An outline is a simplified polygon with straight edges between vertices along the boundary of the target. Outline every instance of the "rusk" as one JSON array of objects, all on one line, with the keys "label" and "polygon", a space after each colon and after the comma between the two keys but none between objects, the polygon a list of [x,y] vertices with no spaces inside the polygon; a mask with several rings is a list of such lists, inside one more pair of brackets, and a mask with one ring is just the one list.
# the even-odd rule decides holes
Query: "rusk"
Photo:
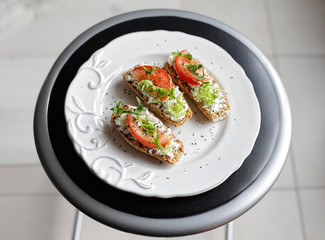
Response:
[{"label": "rusk", "polygon": [[[117,114],[113,113],[111,119],[111,123],[112,125],[121,136],[132,146],[138,150],[146,154],[156,158],[162,161],[166,162],[170,164],[173,164],[179,161],[184,152],[184,146],[182,142],[178,139],[176,138],[174,134],[170,133],[169,134],[170,137],[174,139],[174,140],[179,146],[177,150],[173,149],[172,148],[173,154],[173,156],[171,157],[165,154],[166,155],[161,155],[152,150],[154,149],[149,147],[148,147],[139,142],[132,134],[131,131],[125,131],[128,133],[125,133],[118,128],[120,127],[117,126],[115,121],[118,116]],[[124,110],[125,109],[129,109],[129,105],[123,105]]]},{"label": "rusk", "polygon": [[188,108],[187,112],[183,119],[182,119],[179,121],[175,121],[173,120],[164,113],[161,109],[157,108],[155,103],[148,103],[148,97],[141,93],[143,92],[139,91],[134,84],[134,82],[130,80],[127,80],[127,76],[133,73],[132,72],[131,70],[128,71],[122,74],[123,78],[127,83],[130,87],[143,102],[148,106],[150,110],[154,113],[161,119],[171,124],[176,127],[183,125],[186,122],[191,118],[193,114],[190,108]]},{"label": "rusk", "polygon": [[[203,107],[203,103],[195,100],[192,92],[191,91],[191,86],[186,82],[180,79],[179,75],[178,75],[173,66],[171,66],[167,61],[164,65],[164,70],[171,76],[174,83],[174,84],[178,85],[181,91],[185,93],[189,98],[193,100],[198,107],[202,112],[209,120],[214,122],[225,119],[227,117],[230,108],[229,105],[227,98],[225,103],[226,107],[225,107],[219,111],[215,112],[212,113],[205,108]],[[216,80],[212,77],[210,73],[208,73],[215,84],[216,83],[219,87],[219,85]]]}]

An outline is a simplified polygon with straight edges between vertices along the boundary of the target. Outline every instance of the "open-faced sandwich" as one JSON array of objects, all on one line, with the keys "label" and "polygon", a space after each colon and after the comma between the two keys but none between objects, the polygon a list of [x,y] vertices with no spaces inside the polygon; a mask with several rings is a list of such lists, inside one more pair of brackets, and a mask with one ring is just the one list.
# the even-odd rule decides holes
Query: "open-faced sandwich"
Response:
[{"label": "open-faced sandwich", "polygon": [[173,135],[170,128],[166,127],[159,119],[149,112],[147,108],[143,107],[141,100],[137,98],[139,105],[138,107],[127,105],[123,105],[119,100],[115,107],[111,109],[113,113],[111,118],[111,122],[114,127],[130,145],[143,152],[149,155],[171,164],[177,163],[181,157],[184,151],[184,146],[182,142]]},{"label": "open-faced sandwich", "polygon": [[218,83],[213,77],[198,60],[193,58],[191,54],[186,49],[180,52],[178,51],[172,53],[165,64],[164,67],[167,72],[172,78],[174,83],[178,85],[181,91],[182,91],[190,98],[191,98],[203,113],[209,120],[214,121],[222,120],[226,118],[230,109],[226,95],[226,92],[220,87]]},{"label": "open-faced sandwich", "polygon": [[152,66],[144,65],[142,66],[138,65],[123,74],[123,78],[138,96],[149,108],[153,112],[163,120],[177,127],[185,123],[192,116],[192,112],[187,103],[182,93],[177,86],[174,85],[170,76],[164,70],[157,66]]}]

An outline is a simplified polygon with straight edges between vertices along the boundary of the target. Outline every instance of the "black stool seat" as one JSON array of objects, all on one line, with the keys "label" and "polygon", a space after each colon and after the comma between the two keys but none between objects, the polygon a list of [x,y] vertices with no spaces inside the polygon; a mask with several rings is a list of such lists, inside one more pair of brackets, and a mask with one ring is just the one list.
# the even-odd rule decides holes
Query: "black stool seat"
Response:
[{"label": "black stool seat", "polygon": [[[145,10],[120,15],[101,22],[83,33],[67,47],[54,64],[41,90],[36,107],[34,126],[35,140],[39,156],[46,173],[63,196],[81,211],[99,222],[124,231],[151,236],[177,236],[197,233],[218,227],[236,218],[252,207],[264,196],[274,183],[284,164],[289,148],[291,136],[291,117],[288,100],[284,88],[278,75],[270,63],[257,47],[236,31],[217,21],[204,16],[182,11],[170,10]],[[67,134],[64,112],[64,103],[67,89],[82,64],[97,50],[119,36],[136,31],[149,31],[157,29],[182,32],[208,39],[226,50],[245,71],[252,83],[261,108],[261,128],[252,152],[245,160],[242,166],[223,183],[210,191],[195,196],[161,199],[163,198],[145,197],[121,191],[106,184],[94,175],[76,153]]]}]

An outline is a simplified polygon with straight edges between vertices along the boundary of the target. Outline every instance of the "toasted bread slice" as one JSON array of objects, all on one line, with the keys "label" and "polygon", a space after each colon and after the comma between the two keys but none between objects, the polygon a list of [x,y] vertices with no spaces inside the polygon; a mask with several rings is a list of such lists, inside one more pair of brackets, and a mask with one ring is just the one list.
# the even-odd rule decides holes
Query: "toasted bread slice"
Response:
[{"label": "toasted bread slice", "polygon": [[[182,97],[182,101],[183,100],[185,104],[184,108],[188,109],[183,117],[179,119],[172,119],[172,118],[166,111],[165,112],[163,107],[162,107],[165,102],[161,101],[158,105],[156,102],[150,101],[150,96],[144,92],[140,91],[139,87],[136,86],[138,82],[133,79],[133,75],[132,70],[131,68],[130,70],[122,74],[123,78],[140,99],[148,106],[150,110],[154,113],[161,119],[171,124],[176,127],[180,126],[187,122],[192,116],[192,112],[185,99],[183,95]],[[138,65],[134,67],[137,67],[141,65]],[[165,100],[168,101],[170,100]]]},{"label": "toasted bread slice", "polygon": [[[192,86],[188,83],[182,80],[177,73],[173,65],[170,65],[167,61],[164,65],[164,67],[165,71],[172,77],[173,81],[180,89],[183,92],[191,99],[194,101],[194,102],[202,112],[209,120],[214,122],[225,119],[227,116],[229,112],[230,107],[226,96],[224,95],[224,101],[223,106],[216,111],[211,110],[207,107],[205,106],[203,102],[195,100],[195,97],[192,91]],[[210,73],[208,73],[210,77],[214,84],[215,85],[220,88],[219,84],[217,82],[212,76]]]},{"label": "toasted bread slice", "polygon": [[[182,142],[173,134],[168,130],[167,126],[162,123],[159,119],[155,117],[152,113],[148,112],[150,115],[158,121],[161,122],[162,128],[166,130],[165,133],[171,139],[170,148],[170,152],[164,154],[160,152],[157,148],[151,148],[144,145],[137,140],[134,136],[128,124],[127,118],[125,113],[119,116],[115,113],[113,113],[111,118],[111,122],[113,126],[120,135],[132,146],[142,152],[146,154],[168,163],[173,164],[179,161],[182,156],[184,152],[184,146]],[[130,109],[130,105],[123,105],[122,108],[126,110]]]}]

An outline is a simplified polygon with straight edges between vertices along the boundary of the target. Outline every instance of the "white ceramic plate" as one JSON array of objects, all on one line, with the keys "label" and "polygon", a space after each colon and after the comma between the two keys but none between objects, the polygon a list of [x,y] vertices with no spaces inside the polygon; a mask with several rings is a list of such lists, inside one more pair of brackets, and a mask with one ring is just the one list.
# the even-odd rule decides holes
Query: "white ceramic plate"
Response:
[{"label": "white ceramic plate", "polygon": [[[240,167],[253,148],[260,126],[260,108],[251,83],[240,66],[236,63],[228,53],[215,44],[205,39],[180,32],[173,32],[159,30],[148,32],[136,32],[124,35],[115,39],[105,46],[94,53],[89,60],[82,65],[69,87],[66,97],[65,106],[65,115],[67,123],[68,133],[77,152],[93,172],[97,176],[107,183],[121,190],[130,192],[144,196],[151,196],[164,198],[190,196],[207,191],[219,185]],[[218,123],[209,122],[197,108],[194,104],[188,101],[194,113],[192,118],[181,127],[174,127],[170,126],[174,134],[184,142],[185,154],[177,164],[169,165],[138,151],[129,145],[110,125],[111,109],[119,98],[126,104],[137,105],[135,95],[124,81],[121,74],[137,64],[155,64],[159,66],[163,65],[172,51],[181,50],[186,48],[196,57],[217,80],[226,91],[230,106],[230,113],[227,119]]]}]

